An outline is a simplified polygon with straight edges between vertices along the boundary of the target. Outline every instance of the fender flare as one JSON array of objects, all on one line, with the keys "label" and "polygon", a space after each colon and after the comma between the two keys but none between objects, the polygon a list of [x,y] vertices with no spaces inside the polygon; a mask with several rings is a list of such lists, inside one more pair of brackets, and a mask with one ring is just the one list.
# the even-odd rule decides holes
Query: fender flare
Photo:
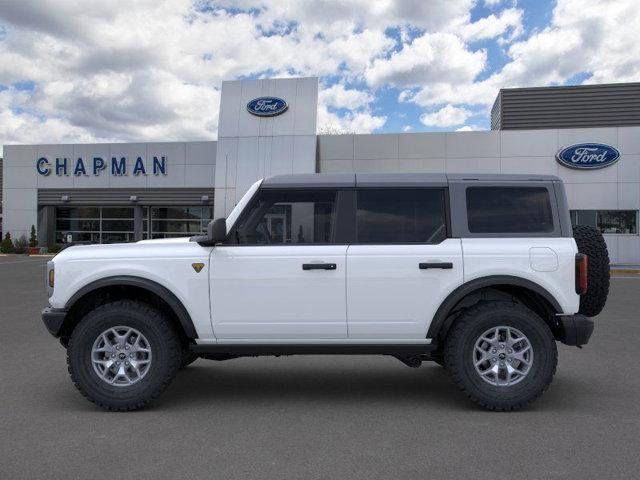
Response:
[{"label": "fender flare", "polygon": [[181,301],[177,298],[175,294],[165,287],[154,281],[142,277],[123,275],[100,278],[84,286],[74,293],[66,303],[64,308],[68,311],[73,307],[76,302],[86,295],[98,289],[110,286],[130,286],[144,289],[160,297],[169,307],[173,312],[178,320],[187,338],[192,339],[198,338],[197,332],[193,324],[191,317]]},{"label": "fender flare", "polygon": [[495,286],[512,286],[525,288],[540,295],[552,306],[556,313],[561,313],[562,309],[555,297],[544,288],[532,281],[519,277],[503,275],[494,275],[475,279],[463,284],[450,293],[437,310],[429,327],[426,338],[437,339],[442,330],[451,311],[463,298],[477,290],[484,288]]}]

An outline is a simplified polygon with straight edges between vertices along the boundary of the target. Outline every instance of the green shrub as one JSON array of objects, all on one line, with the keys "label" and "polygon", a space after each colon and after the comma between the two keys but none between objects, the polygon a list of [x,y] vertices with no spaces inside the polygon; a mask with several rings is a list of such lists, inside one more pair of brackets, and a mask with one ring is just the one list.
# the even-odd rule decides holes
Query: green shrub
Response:
[{"label": "green shrub", "polygon": [[38,243],[36,231],[34,224],[31,227],[29,242],[29,247],[37,247]]},{"label": "green shrub", "polygon": [[5,253],[13,253],[14,251],[14,246],[9,232],[7,232],[5,236],[0,245],[0,252]]},{"label": "green shrub", "polygon": [[14,252],[17,254],[22,254],[27,253],[28,243],[27,237],[23,234],[14,242]]},{"label": "green shrub", "polygon": [[57,244],[51,245],[53,246],[48,247],[47,252],[52,254],[56,254],[57,253],[61,250],[62,246],[63,245]]}]

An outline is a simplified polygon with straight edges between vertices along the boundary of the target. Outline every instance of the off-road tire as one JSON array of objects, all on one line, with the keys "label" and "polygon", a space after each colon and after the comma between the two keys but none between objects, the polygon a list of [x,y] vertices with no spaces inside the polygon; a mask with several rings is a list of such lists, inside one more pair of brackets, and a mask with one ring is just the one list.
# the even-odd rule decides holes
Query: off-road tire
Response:
[{"label": "off-road tire", "polygon": [[[447,369],[454,381],[472,401],[489,410],[500,411],[516,410],[528,405],[538,398],[549,386],[555,373],[557,364],[557,348],[552,332],[546,323],[535,313],[518,303],[492,301],[479,303],[461,314],[447,335],[444,352]],[[530,341],[534,354],[531,370],[520,382],[509,386],[494,386],[484,381],[475,369],[473,362],[473,353],[476,341],[486,330],[499,326],[511,326],[523,333]]]},{"label": "off-road tire", "polygon": [[610,282],[610,266],[608,252],[605,240],[599,230],[591,226],[577,225],[573,227],[573,233],[579,252],[587,255],[588,259],[588,288],[586,293],[580,296],[580,304],[579,313],[589,317],[597,316],[605,306],[608,295]]},{"label": "off-road tire", "polygon": [[[163,313],[144,303],[130,300],[122,300],[102,305],[89,312],[79,323],[72,333],[67,351],[67,360],[68,370],[75,385],[87,399],[106,410],[115,411],[129,411],[144,407],[159,397],[172,380],[180,366],[182,351],[179,337],[173,326]],[[136,383],[126,386],[113,386],[100,379],[94,370],[91,358],[92,346],[97,337],[106,330],[116,326],[126,326],[134,328],[148,339],[152,352],[152,361],[145,376]]]}]

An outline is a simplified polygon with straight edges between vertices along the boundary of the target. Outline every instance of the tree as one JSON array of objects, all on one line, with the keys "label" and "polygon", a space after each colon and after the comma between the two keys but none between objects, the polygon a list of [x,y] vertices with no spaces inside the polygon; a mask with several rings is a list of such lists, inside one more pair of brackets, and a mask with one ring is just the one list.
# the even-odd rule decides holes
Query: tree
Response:
[{"label": "tree", "polygon": [[27,237],[24,234],[14,241],[14,253],[18,254],[22,254],[27,253],[28,243]]},{"label": "tree", "polygon": [[4,239],[3,240],[0,245],[0,252],[5,253],[13,253],[14,251],[14,246],[9,232],[7,232]]},{"label": "tree", "polygon": [[38,243],[36,231],[34,224],[31,227],[29,242],[29,247],[37,247]]}]

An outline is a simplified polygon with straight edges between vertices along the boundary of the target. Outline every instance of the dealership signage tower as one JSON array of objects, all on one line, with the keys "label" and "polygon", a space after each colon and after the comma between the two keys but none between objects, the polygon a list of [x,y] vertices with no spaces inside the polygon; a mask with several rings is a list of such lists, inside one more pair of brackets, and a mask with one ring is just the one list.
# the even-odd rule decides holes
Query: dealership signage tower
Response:
[{"label": "dealership signage tower", "polygon": [[284,79],[246,80],[223,82],[218,132],[215,193],[215,217],[226,216],[252,183],[258,179],[278,174],[311,173],[316,172],[316,113],[318,97],[318,78],[293,78]]}]

